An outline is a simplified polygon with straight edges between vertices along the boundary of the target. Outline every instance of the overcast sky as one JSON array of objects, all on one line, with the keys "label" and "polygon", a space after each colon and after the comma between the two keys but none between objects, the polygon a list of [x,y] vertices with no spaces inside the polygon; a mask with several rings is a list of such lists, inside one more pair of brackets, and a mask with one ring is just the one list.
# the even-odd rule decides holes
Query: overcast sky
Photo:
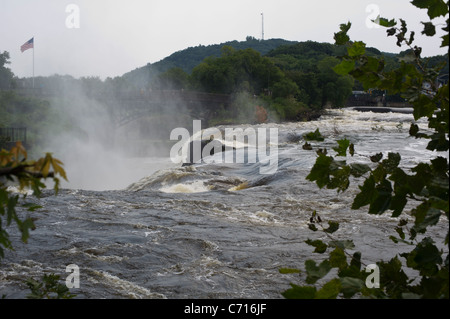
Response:
[{"label": "overcast sky", "polygon": [[[248,35],[261,39],[262,11],[264,15],[265,39],[280,38],[296,41],[310,40],[333,43],[333,34],[339,30],[339,24],[351,21],[353,26],[350,33],[352,40],[360,40],[385,52],[400,52],[393,38],[386,39],[385,28],[374,28],[367,25],[367,20],[378,13],[387,18],[404,18],[418,36],[423,29],[419,21],[429,21],[425,11],[411,5],[409,0],[260,0],[79,0],[0,0],[0,52],[9,51],[11,58],[10,68],[18,77],[31,77],[33,50],[20,51],[20,46],[31,38],[35,38],[35,75],[69,74],[75,77],[88,76],[115,77],[141,66],[158,61],[177,51],[193,46],[217,44],[233,40],[244,41]],[[440,41],[425,40],[417,42],[424,48],[424,56],[444,54],[445,50],[439,49]]]}]

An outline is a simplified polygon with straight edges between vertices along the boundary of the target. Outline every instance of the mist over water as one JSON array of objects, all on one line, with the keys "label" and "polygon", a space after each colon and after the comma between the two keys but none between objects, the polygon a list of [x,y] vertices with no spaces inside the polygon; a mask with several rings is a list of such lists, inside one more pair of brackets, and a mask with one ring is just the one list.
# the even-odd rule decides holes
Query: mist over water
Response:
[{"label": "mist over water", "polygon": [[[104,100],[96,99],[88,96],[82,88],[71,86],[65,94],[52,101],[52,107],[56,109],[64,120],[69,122],[65,131],[52,130],[53,128],[47,128],[48,136],[44,149],[52,152],[54,156],[62,161],[68,177],[68,181],[61,180],[61,188],[92,190],[114,190],[123,189],[143,176],[154,172],[160,169],[171,166],[168,156],[168,150],[164,147],[155,143],[155,138],[160,140],[164,138],[154,123],[161,119],[152,119],[151,114],[135,119],[124,125],[117,123],[121,112],[128,106],[112,95]],[[163,130],[180,123],[175,121],[171,124],[165,116]]]}]

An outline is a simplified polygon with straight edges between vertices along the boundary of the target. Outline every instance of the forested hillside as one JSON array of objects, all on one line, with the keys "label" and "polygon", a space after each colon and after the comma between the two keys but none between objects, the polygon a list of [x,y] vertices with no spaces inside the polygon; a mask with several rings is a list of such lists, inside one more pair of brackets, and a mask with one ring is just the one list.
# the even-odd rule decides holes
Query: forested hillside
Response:
[{"label": "forested hillside", "polygon": [[237,50],[244,50],[249,48],[253,49],[263,55],[282,45],[287,45],[296,43],[296,42],[280,39],[272,39],[261,41],[251,37],[247,37],[246,41],[232,41],[224,43],[206,46],[202,45],[192,47],[176,52],[160,61],[135,69],[123,75],[122,78],[137,85],[142,83],[149,82],[157,75],[173,68],[179,68],[187,73],[191,73],[193,69],[207,57],[220,57],[222,47],[229,46]]}]

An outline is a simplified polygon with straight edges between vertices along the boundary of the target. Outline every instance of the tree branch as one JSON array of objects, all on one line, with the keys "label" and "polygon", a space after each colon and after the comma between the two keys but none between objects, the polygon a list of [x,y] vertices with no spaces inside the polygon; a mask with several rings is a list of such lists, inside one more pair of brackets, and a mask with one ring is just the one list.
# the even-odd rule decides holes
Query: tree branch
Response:
[{"label": "tree branch", "polygon": [[12,176],[10,175],[18,176],[19,174],[23,174],[23,173],[35,178],[53,178],[55,173],[51,172],[50,172],[45,176],[40,172],[35,172],[29,171],[26,169],[32,166],[30,165],[21,165],[13,167],[8,167],[0,168],[0,177],[3,176]]}]

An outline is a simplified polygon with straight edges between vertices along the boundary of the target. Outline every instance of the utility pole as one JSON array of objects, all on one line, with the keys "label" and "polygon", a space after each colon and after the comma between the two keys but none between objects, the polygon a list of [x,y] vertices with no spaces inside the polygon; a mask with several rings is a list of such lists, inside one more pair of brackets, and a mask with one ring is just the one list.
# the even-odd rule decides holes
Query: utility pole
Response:
[{"label": "utility pole", "polygon": [[262,40],[264,40],[264,15],[265,14],[261,13],[262,19]]}]

